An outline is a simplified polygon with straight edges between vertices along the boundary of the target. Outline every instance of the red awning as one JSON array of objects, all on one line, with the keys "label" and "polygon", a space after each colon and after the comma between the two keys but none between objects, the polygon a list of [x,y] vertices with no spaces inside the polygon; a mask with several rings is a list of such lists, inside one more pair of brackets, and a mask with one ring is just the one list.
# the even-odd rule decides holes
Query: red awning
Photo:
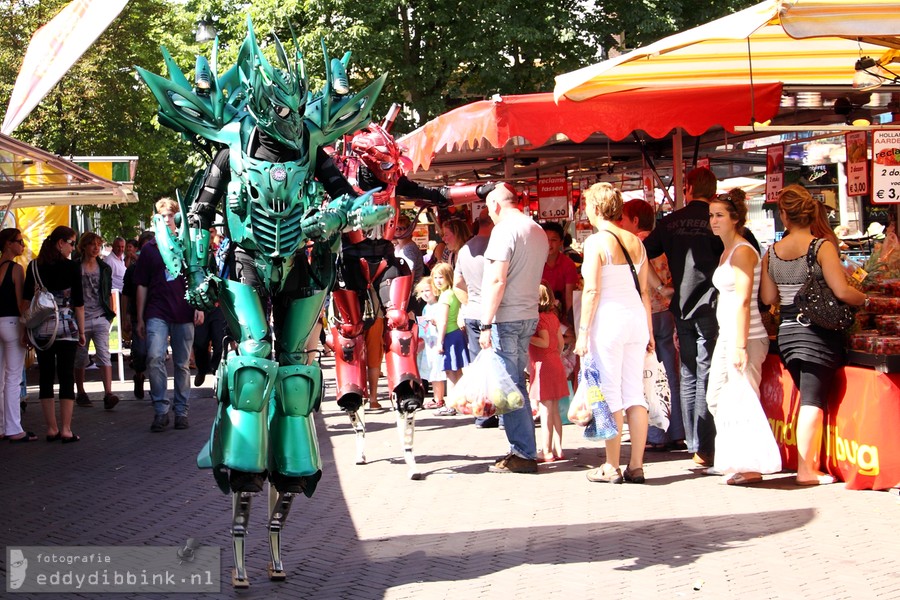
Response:
[{"label": "red awning", "polygon": [[656,139],[663,138],[677,126],[694,136],[702,134],[714,126],[720,126],[732,132],[736,126],[749,125],[753,119],[760,122],[773,118],[779,110],[782,86],[779,82],[755,86],[752,96],[748,85],[722,86],[698,89],[642,89],[609,94],[579,102],[563,98],[556,104],[551,93],[501,97],[495,100],[478,101],[453,110],[430,121],[398,141],[407,148],[407,155],[413,163],[413,171],[429,168],[435,153],[441,151],[451,152],[464,146],[476,148],[485,142],[496,148],[503,148],[511,138],[524,137],[535,147],[545,145],[555,134],[563,134],[573,142],[581,143],[594,133],[602,133],[613,140],[620,140],[639,129]]}]

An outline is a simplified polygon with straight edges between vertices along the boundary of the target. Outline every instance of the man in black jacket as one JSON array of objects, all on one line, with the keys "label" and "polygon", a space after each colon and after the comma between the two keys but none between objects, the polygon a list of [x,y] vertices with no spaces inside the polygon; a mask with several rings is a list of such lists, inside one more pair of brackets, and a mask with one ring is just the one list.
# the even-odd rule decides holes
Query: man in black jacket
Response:
[{"label": "man in black jacket", "polygon": [[706,403],[706,393],[711,361],[718,333],[716,314],[717,291],[712,282],[712,277],[724,249],[720,238],[713,234],[709,225],[709,201],[716,195],[717,179],[709,169],[700,167],[692,170],[686,177],[685,194],[687,205],[662,219],[644,242],[649,257],[653,258],[666,253],[675,289],[670,308],[675,317],[680,348],[681,368],[680,388],[686,439],[689,451],[694,453],[694,461],[701,466],[712,466],[715,449],[715,425]]}]

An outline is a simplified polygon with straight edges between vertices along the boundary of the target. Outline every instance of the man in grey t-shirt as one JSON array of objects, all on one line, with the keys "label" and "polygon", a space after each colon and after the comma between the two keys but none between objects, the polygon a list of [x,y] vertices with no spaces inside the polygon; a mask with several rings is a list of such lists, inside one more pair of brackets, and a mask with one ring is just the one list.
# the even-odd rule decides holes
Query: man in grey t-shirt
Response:
[{"label": "man in grey t-shirt", "polygon": [[503,360],[508,373],[524,397],[524,407],[503,415],[505,431],[510,444],[510,452],[489,468],[491,472],[537,473],[535,434],[530,402],[525,385],[524,373],[528,365],[528,347],[538,321],[539,286],[548,253],[547,238],[540,226],[519,210],[514,190],[507,184],[499,184],[487,196],[486,203],[491,218],[495,224],[485,254],[484,275],[481,288],[482,298],[482,310],[480,344],[482,348],[492,347]]}]

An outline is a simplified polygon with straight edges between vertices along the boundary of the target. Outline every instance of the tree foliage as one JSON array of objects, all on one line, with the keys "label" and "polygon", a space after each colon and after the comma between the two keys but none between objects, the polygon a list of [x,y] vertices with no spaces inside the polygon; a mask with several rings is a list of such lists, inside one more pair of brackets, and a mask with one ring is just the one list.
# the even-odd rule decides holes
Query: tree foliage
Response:
[{"label": "tree foliage", "polygon": [[[102,235],[133,235],[138,222],[150,216],[154,200],[186,186],[192,172],[203,159],[180,137],[157,124],[155,100],[134,75],[133,64],[165,75],[159,45],[165,45],[183,68],[192,64],[194,53],[210,54],[212,43],[196,43],[193,38],[196,22],[209,17],[220,33],[220,72],[233,65],[250,16],[261,40],[275,33],[288,44],[294,32],[306,59],[307,73],[313,90],[323,81],[322,40],[333,57],[353,50],[350,75],[357,90],[385,71],[390,76],[373,114],[380,116],[393,101],[406,108],[396,131],[404,131],[459,105],[499,94],[519,94],[552,90],[554,76],[604,59],[609,49],[622,44],[630,49],[754,4],[752,0],[550,0],[537,3],[514,0],[216,0],[131,0],[118,18],[16,131],[17,137],[60,155],[139,155],[136,189],[142,199],[138,206],[117,207],[100,215]],[[32,32],[52,18],[69,0],[0,0],[0,104],[5,107]]]}]

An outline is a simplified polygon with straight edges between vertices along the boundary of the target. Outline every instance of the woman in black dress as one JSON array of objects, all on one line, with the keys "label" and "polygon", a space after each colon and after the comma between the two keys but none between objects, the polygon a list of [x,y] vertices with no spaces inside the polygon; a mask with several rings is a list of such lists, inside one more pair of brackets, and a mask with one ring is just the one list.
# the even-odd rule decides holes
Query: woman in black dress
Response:
[{"label": "woman in black dress", "polygon": [[778,202],[780,216],[789,234],[772,246],[763,259],[760,298],[766,304],[781,303],[781,322],[778,333],[778,344],[782,359],[800,393],[800,406],[797,422],[798,471],[796,481],[798,485],[813,485],[833,483],[835,479],[819,470],[823,423],[828,391],[837,368],[844,364],[845,332],[827,330],[812,324],[802,324],[797,320],[798,310],[794,303],[795,295],[807,278],[807,253],[812,243],[816,257],[813,275],[824,280],[837,298],[848,304],[858,306],[866,301],[866,295],[848,285],[835,243],[827,238],[830,228],[822,224],[820,203],[802,186],[792,184],[781,191]]},{"label": "woman in black dress", "polygon": [[[52,318],[33,330],[39,367],[39,396],[47,430],[46,437],[47,441],[77,442],[80,438],[72,432],[71,425],[75,399],[74,363],[77,346],[85,345],[84,304],[80,265],[70,259],[76,242],[76,232],[67,226],[57,226],[44,241],[37,257],[28,265],[23,291],[23,310],[30,304],[35,292],[35,269],[43,284],[55,297],[59,315],[58,323]],[[54,384],[57,379],[59,383],[60,420],[57,420],[54,402]]]}]

